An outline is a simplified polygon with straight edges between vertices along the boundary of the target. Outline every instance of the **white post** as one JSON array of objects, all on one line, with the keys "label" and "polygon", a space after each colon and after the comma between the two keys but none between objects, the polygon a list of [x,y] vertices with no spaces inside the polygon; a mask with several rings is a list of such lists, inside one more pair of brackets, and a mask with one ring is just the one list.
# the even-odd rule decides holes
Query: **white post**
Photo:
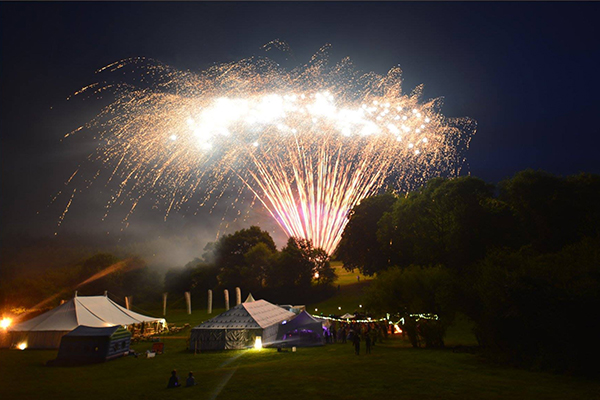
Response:
[{"label": "white post", "polygon": [[167,316],[166,315],[167,299],[168,293],[166,292],[164,293],[163,294],[163,316]]},{"label": "white post", "polygon": [[125,296],[125,302],[127,311],[128,309],[129,311],[132,304],[132,296]]},{"label": "white post", "polygon": [[185,296],[187,308],[187,312],[189,316],[191,313],[191,293],[189,292],[185,292]]},{"label": "white post", "polygon": [[241,303],[241,289],[238,287],[236,287],[236,305],[242,304]]},{"label": "white post", "polygon": [[228,310],[229,310],[229,293],[227,289],[224,290],[225,304],[225,309]]},{"label": "white post", "polygon": [[212,312],[212,290],[209,289],[208,292],[208,314],[211,314]]}]

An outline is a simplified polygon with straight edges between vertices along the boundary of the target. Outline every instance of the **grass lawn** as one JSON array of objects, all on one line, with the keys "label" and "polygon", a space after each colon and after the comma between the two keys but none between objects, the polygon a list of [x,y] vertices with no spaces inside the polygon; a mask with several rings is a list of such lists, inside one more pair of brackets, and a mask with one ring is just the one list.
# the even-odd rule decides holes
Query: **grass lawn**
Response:
[{"label": "grass lawn", "polygon": [[[56,358],[57,351],[25,350],[0,350],[0,399],[103,399],[268,399],[272,398],[299,399],[362,399],[375,397],[390,399],[600,399],[600,382],[578,378],[497,366],[487,363],[477,355],[465,353],[453,353],[451,349],[441,350],[414,349],[403,339],[395,337],[375,346],[371,355],[355,356],[351,344],[337,344],[316,348],[302,348],[295,352],[278,352],[273,349],[214,352],[209,352],[195,355],[187,351],[186,340],[180,338],[189,336],[189,329],[161,339],[165,342],[165,353],[152,359],[127,357],[96,365],[55,368],[44,366],[47,361]],[[362,293],[370,280],[342,270],[340,265],[335,265],[339,275],[340,290],[333,298],[319,304],[307,305],[310,312],[317,308],[325,314],[343,312],[354,312],[362,300]],[[224,310],[216,310],[209,316],[204,309],[194,310],[190,316],[182,309],[168,309],[166,317],[169,323],[197,325]],[[475,344],[468,320],[459,318],[449,331],[445,342],[450,346]],[[171,369],[177,369],[182,382],[190,370],[194,371],[198,385],[191,388],[165,389]],[[131,347],[142,354],[151,347],[151,342],[142,342]],[[149,310],[155,315],[161,315],[159,310]]]},{"label": "grass lawn", "polygon": [[[178,399],[265,399],[281,397],[288,399],[324,398],[333,399],[364,399],[374,396],[393,399],[600,399],[600,383],[577,378],[533,372],[486,364],[476,355],[454,353],[450,350],[436,350],[412,349],[402,338],[390,338],[385,343],[376,345],[371,355],[354,356],[351,344],[338,344],[317,348],[301,348],[295,353],[268,349],[204,353],[196,355],[185,351],[186,341],[182,339],[165,339],[166,353],[153,359],[127,357],[101,364],[79,367],[50,368],[43,365],[47,360],[55,358],[57,351],[28,351],[0,350],[0,399],[157,399],[161,398]],[[195,387],[170,390],[165,388],[172,368],[177,368],[181,379],[192,369],[199,384]],[[140,343],[134,346],[138,353],[150,348],[151,343]]]}]

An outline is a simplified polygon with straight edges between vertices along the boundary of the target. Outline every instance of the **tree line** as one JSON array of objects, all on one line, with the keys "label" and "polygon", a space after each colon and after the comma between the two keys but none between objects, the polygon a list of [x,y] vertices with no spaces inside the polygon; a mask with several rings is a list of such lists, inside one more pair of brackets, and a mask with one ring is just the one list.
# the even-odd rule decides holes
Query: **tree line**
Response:
[{"label": "tree line", "polygon": [[143,259],[136,257],[118,257],[110,253],[102,252],[86,256],[76,261],[72,260],[60,262],[13,276],[8,275],[0,283],[2,301],[10,307],[14,306],[44,308],[53,307],[61,300],[72,296],[75,289],[82,295],[99,295],[106,290],[114,297],[122,299],[126,296],[134,296],[133,304],[156,309],[164,292],[170,293],[171,303],[182,300],[184,292],[191,291],[194,307],[206,307],[207,291],[213,289],[215,308],[224,306],[223,289],[229,289],[231,294],[239,286],[245,295],[251,292],[255,296],[264,297],[276,302],[293,303],[305,302],[307,298],[315,301],[332,293],[332,284],[336,276],[326,252],[305,239],[291,238],[279,252],[270,234],[255,225],[222,237],[205,247],[202,258],[196,258],[183,267],[172,267],[163,275],[148,267]]},{"label": "tree line", "polygon": [[353,209],[336,255],[348,270],[356,268],[365,274],[377,276],[368,292],[368,304],[372,310],[394,310],[402,314],[419,313],[436,313],[441,319],[427,322],[426,343],[443,347],[443,334],[458,312],[466,315],[475,325],[474,331],[482,349],[494,358],[518,364],[560,371],[585,372],[600,353],[595,319],[600,306],[600,176],[588,174],[560,177],[541,171],[525,170],[495,186],[473,177],[431,180],[419,190],[399,196],[388,193],[366,199]]},{"label": "tree line", "polygon": [[165,276],[165,290],[174,293],[191,290],[192,295],[204,299],[208,289],[222,290],[227,288],[231,291],[234,287],[240,287],[244,293],[251,293],[255,296],[266,297],[272,301],[290,303],[305,302],[307,298],[318,298],[331,293],[332,284],[336,277],[335,271],[331,266],[328,254],[322,249],[314,247],[309,240],[291,237],[279,252],[270,234],[256,226],[252,226],[222,237],[218,241],[210,243],[205,247],[202,259],[197,258],[182,268],[171,268]]}]

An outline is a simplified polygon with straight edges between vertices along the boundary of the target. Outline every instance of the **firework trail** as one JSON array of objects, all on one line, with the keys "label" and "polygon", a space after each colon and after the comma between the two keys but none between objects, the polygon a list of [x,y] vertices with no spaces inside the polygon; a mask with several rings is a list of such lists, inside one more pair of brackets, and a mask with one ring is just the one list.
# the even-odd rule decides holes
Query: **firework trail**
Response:
[{"label": "firework trail", "polygon": [[107,211],[115,204],[127,203],[129,208],[125,223],[143,196],[150,196],[166,206],[165,217],[183,207],[195,194],[202,193],[202,205],[210,201],[216,204],[227,189],[235,188],[237,195],[234,203],[251,195],[263,205],[288,235],[309,239],[330,254],[335,250],[347,221],[348,212],[364,198],[388,186],[408,190],[437,175],[455,175],[464,161],[463,153],[476,124],[468,118],[450,119],[440,115],[441,99],[421,101],[422,86],[407,95],[402,94],[400,68],[393,68],[386,76],[356,71],[348,58],[329,66],[326,45],[305,65],[287,71],[268,58],[255,57],[213,67],[199,74],[176,70],[152,60],[137,58],[120,61],[98,70],[100,74],[118,75],[129,72],[138,78],[137,84],[107,81],[85,87],[76,95],[114,93],[115,99],[95,119],[72,132],[95,131],[99,140],[98,150],[90,157],[112,171],[109,179],[115,186]]}]

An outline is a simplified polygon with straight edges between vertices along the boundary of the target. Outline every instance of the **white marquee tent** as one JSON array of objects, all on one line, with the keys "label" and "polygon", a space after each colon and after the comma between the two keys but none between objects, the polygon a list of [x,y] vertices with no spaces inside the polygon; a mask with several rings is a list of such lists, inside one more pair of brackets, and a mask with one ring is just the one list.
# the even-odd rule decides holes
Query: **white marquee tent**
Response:
[{"label": "white marquee tent", "polygon": [[17,345],[21,343],[26,343],[27,348],[50,349],[59,347],[62,336],[81,325],[92,327],[107,327],[119,325],[126,326],[143,323],[157,323],[163,326],[167,323],[164,319],[147,316],[125,309],[106,296],[79,296],[75,295],[72,299],[45,313],[29,320],[9,328],[12,345]]},{"label": "white marquee tent", "polygon": [[242,349],[253,345],[256,336],[261,336],[262,342],[267,345],[277,339],[279,324],[285,320],[291,320],[295,314],[264,300],[254,300],[250,295],[246,302],[240,304],[192,329],[190,340],[190,351],[203,350]]}]

